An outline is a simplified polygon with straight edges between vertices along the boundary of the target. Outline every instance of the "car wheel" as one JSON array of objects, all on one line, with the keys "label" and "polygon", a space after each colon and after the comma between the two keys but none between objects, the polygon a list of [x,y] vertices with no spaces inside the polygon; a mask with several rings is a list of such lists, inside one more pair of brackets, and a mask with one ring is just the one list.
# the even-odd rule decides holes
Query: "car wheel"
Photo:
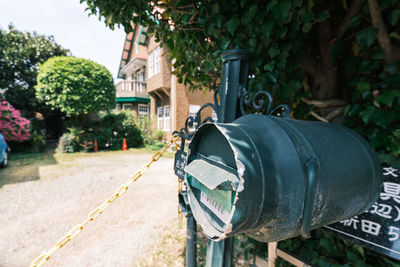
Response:
[{"label": "car wheel", "polygon": [[0,164],[0,167],[6,167],[8,164],[8,152],[5,150],[3,153],[3,160]]}]

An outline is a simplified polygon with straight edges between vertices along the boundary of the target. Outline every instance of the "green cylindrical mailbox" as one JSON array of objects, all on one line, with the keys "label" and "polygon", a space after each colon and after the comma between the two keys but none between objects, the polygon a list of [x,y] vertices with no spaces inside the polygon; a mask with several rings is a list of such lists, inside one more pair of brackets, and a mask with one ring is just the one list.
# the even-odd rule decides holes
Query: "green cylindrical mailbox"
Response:
[{"label": "green cylindrical mailbox", "polygon": [[379,195],[381,182],[380,165],[374,151],[364,139],[349,129],[329,123],[291,120],[272,116],[254,115],[245,115],[232,123],[220,124],[211,123],[202,125],[195,133],[189,148],[188,162],[185,169],[190,206],[196,219],[201,225],[205,234],[213,240],[220,240],[238,233],[247,233],[254,239],[265,242],[272,242],[292,237],[301,234],[307,237],[311,229],[349,218],[364,211],[372,205]]}]

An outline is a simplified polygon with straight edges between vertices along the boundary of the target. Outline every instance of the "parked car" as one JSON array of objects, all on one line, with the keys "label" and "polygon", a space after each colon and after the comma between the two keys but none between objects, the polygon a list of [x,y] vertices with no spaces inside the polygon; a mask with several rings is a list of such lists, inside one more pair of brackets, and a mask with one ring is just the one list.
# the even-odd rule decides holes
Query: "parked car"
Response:
[{"label": "parked car", "polygon": [[3,135],[0,132],[0,167],[6,167],[8,163],[8,157],[10,149],[7,144],[6,140],[5,140]]}]

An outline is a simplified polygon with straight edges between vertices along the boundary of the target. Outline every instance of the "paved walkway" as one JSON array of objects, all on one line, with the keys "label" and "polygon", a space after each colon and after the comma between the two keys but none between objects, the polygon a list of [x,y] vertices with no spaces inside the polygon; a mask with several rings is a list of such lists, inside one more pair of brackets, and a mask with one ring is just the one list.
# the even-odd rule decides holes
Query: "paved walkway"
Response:
[{"label": "paved walkway", "polygon": [[[71,228],[85,219],[88,213],[111,195],[118,186],[128,180],[131,174],[152,156],[148,154],[135,154],[129,152],[106,155],[85,157],[38,168],[40,180],[5,185],[0,188],[0,266],[26,266],[43,251],[50,248]],[[172,170],[173,160],[162,158],[138,181],[130,186],[128,192],[111,204],[105,212],[94,221],[89,223],[77,237],[54,254],[45,266],[137,266],[141,259],[151,254],[151,248],[164,236],[164,227],[177,222],[177,182]]]}]

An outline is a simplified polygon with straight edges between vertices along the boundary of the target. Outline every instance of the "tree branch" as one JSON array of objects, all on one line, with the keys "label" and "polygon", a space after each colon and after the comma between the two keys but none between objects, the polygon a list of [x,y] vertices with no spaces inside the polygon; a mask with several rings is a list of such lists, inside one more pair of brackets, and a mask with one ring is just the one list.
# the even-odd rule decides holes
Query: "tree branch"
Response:
[{"label": "tree branch", "polygon": [[377,38],[379,44],[385,53],[385,62],[389,64],[398,61],[400,58],[400,50],[398,47],[394,47],[392,44],[389,36],[384,22],[376,0],[368,0],[370,14],[373,26],[379,29],[379,32]]},{"label": "tree branch", "polygon": [[312,100],[305,98],[300,98],[302,99],[300,100],[309,105],[313,105],[318,108],[327,108],[331,107],[344,106],[348,104],[347,102],[341,99],[337,99],[321,100]]},{"label": "tree branch", "polygon": [[342,39],[342,38],[345,33],[346,32],[348,23],[353,16],[359,13],[359,11],[361,8],[363,1],[364,0],[354,0],[350,8],[348,10],[345,16],[339,25],[336,34],[336,38],[334,39],[338,40]]},{"label": "tree branch", "polygon": [[343,111],[344,113],[344,107],[339,107],[335,109],[329,113],[326,117],[327,120],[330,121],[337,117],[338,116],[344,114]]},{"label": "tree branch", "polygon": [[317,119],[324,122],[329,122],[327,119],[319,115],[315,112],[314,111],[310,111],[310,114]]}]

